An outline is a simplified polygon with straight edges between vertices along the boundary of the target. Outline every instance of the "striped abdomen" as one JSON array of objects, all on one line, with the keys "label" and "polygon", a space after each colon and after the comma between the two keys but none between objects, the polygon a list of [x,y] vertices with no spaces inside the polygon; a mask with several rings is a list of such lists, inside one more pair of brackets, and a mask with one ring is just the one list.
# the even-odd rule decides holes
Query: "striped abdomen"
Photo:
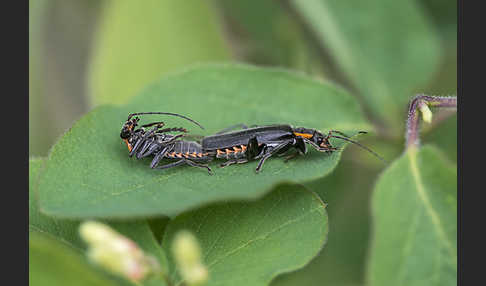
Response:
[{"label": "striped abdomen", "polygon": [[216,149],[215,152],[216,158],[227,159],[227,160],[232,159],[237,159],[246,158],[246,154],[247,146],[245,145],[238,145],[240,146],[235,146],[227,148],[220,149]]},{"label": "striped abdomen", "polygon": [[175,141],[174,144],[174,148],[164,156],[168,158],[185,158],[195,160],[206,160],[210,159],[207,152],[203,152],[201,145],[196,142],[190,141]]}]

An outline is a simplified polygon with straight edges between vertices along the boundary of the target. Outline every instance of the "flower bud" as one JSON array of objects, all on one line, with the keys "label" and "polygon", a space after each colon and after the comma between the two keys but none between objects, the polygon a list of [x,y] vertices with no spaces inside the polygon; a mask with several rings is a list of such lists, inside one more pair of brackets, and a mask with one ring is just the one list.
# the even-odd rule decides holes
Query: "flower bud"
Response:
[{"label": "flower bud", "polygon": [[180,271],[180,273],[184,281],[189,285],[200,285],[205,283],[208,279],[208,273],[207,269],[203,264],[201,260],[201,251],[198,243],[195,237],[189,232],[184,230],[176,233],[172,246],[172,251],[177,265]]},{"label": "flower bud", "polygon": [[147,255],[138,247],[136,243],[115,231],[108,226],[104,224],[92,221],[81,223],[79,230],[81,237],[88,245],[87,257],[94,263],[97,264],[114,273],[116,273],[133,281],[139,281],[143,279],[151,273],[160,273],[160,266],[155,258]]},{"label": "flower bud", "polygon": [[421,111],[423,120],[424,122],[431,123],[432,119],[432,113],[430,109],[426,103],[422,102],[423,103],[419,105],[419,110]]}]

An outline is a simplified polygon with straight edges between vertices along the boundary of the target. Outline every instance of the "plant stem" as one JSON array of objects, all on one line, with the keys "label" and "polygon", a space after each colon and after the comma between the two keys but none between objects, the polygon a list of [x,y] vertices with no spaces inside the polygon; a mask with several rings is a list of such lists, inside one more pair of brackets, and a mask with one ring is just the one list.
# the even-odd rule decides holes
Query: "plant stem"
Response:
[{"label": "plant stem", "polygon": [[408,114],[407,124],[406,139],[406,147],[408,148],[411,146],[419,147],[419,138],[418,134],[419,130],[419,111],[422,110],[422,113],[426,114],[424,111],[428,110],[428,107],[451,108],[457,108],[457,97],[452,97],[430,96],[422,94],[419,94],[412,99],[410,103]]}]

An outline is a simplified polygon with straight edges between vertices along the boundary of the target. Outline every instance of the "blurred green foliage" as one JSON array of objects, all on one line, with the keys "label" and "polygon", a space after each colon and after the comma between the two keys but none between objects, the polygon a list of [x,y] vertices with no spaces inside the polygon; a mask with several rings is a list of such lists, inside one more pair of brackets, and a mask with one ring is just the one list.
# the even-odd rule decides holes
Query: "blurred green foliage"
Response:
[{"label": "blurred green foliage", "polygon": [[[128,285],[126,284],[120,284],[108,278],[90,265],[85,259],[81,253],[43,233],[37,232],[29,232],[29,285],[37,286],[52,285],[90,285],[105,286]],[[73,276],[78,278],[73,280]]]},{"label": "blurred green foliage", "polygon": [[[166,75],[185,69],[194,64],[235,61],[261,66],[276,66],[291,69],[311,78],[334,82],[342,86],[358,99],[362,109],[374,126],[376,136],[369,136],[361,141],[391,161],[403,155],[407,103],[416,92],[437,95],[455,95],[457,88],[457,1],[422,0],[410,1],[338,1],[324,0],[302,1],[243,0],[185,1],[121,1],[29,0],[29,155],[45,156],[58,139],[83,115],[96,105],[125,103],[151,83]],[[374,231],[370,203],[378,175],[385,169],[374,157],[353,146],[349,146],[332,175],[304,184],[307,188],[317,193],[326,204],[329,218],[329,234],[326,246],[315,259],[298,271],[278,276],[272,285],[364,285],[369,283],[369,262]],[[448,164],[457,162],[457,117],[434,111],[435,121],[430,125],[422,124],[422,142],[435,146],[445,157]],[[40,214],[32,200],[33,225],[58,236],[78,239],[71,233],[66,233],[62,223]],[[35,236],[32,241],[32,264],[39,263],[47,257],[39,246],[58,249],[63,246],[44,238]],[[148,221],[157,240],[161,241],[170,219],[159,217]],[[73,256],[88,278],[98,276],[69,249],[65,256]],[[40,172],[42,159],[35,159],[30,167],[35,173]],[[52,272],[50,264],[40,269],[36,264],[31,275],[38,275],[39,271]],[[62,265],[65,258],[62,254],[51,261]],[[63,275],[58,278],[48,275],[45,281],[63,281]],[[228,93],[228,100],[238,100],[238,93]],[[70,232],[74,232],[73,222],[66,224]],[[206,95],[202,91],[198,98],[203,101]],[[297,122],[301,114],[294,114]]]},{"label": "blurred green foliage", "polygon": [[222,29],[209,2],[193,0],[189,1],[169,1],[147,0],[141,5],[136,1],[116,1],[110,0],[104,2],[99,25],[96,35],[90,69],[87,74],[89,81],[89,94],[92,105],[107,103],[118,103],[125,102],[145,86],[168,72],[195,62],[218,61],[224,61],[229,57],[229,53],[223,40]]}]

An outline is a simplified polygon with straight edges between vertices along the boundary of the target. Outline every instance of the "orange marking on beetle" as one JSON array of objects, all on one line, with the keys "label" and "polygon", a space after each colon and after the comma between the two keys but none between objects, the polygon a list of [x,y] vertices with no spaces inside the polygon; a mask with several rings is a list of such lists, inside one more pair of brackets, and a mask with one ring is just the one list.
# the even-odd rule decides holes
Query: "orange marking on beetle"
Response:
[{"label": "orange marking on beetle", "polygon": [[241,149],[236,147],[233,147],[233,148],[235,151],[237,153],[241,151]]},{"label": "orange marking on beetle", "polygon": [[177,153],[175,154],[178,158],[182,158],[183,155],[181,153]]},{"label": "orange marking on beetle", "polygon": [[224,152],[219,149],[217,149],[217,155],[220,155],[226,153]]},{"label": "orange marking on beetle", "polygon": [[202,153],[199,153],[198,152],[197,157],[201,158],[203,155]]},{"label": "orange marking on beetle", "polygon": [[133,148],[129,142],[128,143],[128,139],[123,139],[123,140],[126,144],[128,148],[129,152],[131,152]]},{"label": "orange marking on beetle", "polygon": [[245,145],[240,145],[242,150],[244,151],[242,152],[245,152],[247,148]]},{"label": "orange marking on beetle", "polygon": [[294,135],[297,136],[302,137],[308,139],[312,138],[313,136],[313,134],[303,133],[294,132]]},{"label": "orange marking on beetle", "polygon": [[197,153],[195,152],[194,152],[189,155],[192,157],[197,157]]},{"label": "orange marking on beetle", "polygon": [[232,153],[236,152],[230,149],[225,149],[225,150],[227,154]]}]

